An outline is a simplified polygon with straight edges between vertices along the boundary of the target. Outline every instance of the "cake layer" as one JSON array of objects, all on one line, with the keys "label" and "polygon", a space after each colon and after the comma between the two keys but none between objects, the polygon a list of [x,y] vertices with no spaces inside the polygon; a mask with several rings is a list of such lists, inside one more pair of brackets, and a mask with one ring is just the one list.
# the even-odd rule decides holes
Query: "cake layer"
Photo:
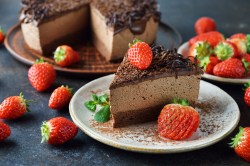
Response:
[{"label": "cake layer", "polygon": [[[159,21],[159,13],[156,8],[156,1],[136,1],[132,0],[118,1],[110,0],[109,3],[102,1],[96,1],[94,0],[91,4],[91,18],[92,30],[93,42],[99,52],[105,57],[107,61],[112,61],[123,58],[128,48],[128,43],[131,42],[135,38],[139,38],[147,43],[152,44],[155,39]],[[142,8],[149,5],[153,5],[147,8]]]},{"label": "cake layer", "polygon": [[[172,102],[175,97],[180,98],[186,99],[191,103],[189,104],[194,104],[198,98],[199,92],[200,74],[195,75],[191,75],[174,77],[170,77],[156,78],[154,79],[127,85],[127,86],[118,87],[111,89],[110,94],[110,98],[111,112],[113,116],[114,120],[114,127],[120,127],[125,125],[143,122],[147,122],[149,120],[155,120],[161,109],[165,105]],[[147,115],[152,115],[152,117],[144,118],[144,114],[140,114],[145,110]]]},{"label": "cake layer", "polygon": [[89,6],[83,6],[76,10],[48,19],[44,21],[38,25],[34,24],[34,22],[23,23],[21,24],[22,30],[26,44],[33,50],[34,50],[41,54],[45,55],[50,54],[55,50],[58,45],[65,44],[71,44],[74,42],[79,41],[79,39],[84,38],[84,32],[86,35],[87,27],[89,24]]}]

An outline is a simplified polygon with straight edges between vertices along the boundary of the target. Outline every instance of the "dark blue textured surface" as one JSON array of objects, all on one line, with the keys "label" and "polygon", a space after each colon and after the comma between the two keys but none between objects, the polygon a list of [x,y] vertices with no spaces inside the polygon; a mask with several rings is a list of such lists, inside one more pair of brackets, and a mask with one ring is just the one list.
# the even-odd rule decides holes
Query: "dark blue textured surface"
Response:
[{"label": "dark blue textured surface", "polygon": [[[14,121],[5,121],[10,125],[12,132],[11,136],[5,141],[0,144],[0,166],[25,165],[210,165],[250,165],[237,157],[233,150],[228,147],[228,143],[236,131],[228,137],[216,144],[209,147],[191,152],[176,154],[159,155],[155,154],[144,154],[124,151],[105,145],[94,140],[80,131],[75,139],[61,146],[52,146],[45,144],[40,144],[41,139],[40,132],[40,126],[43,121],[56,116],[62,116],[70,118],[68,110],[60,112],[53,111],[47,107],[49,97],[53,89],[62,84],[68,84],[76,90],[95,78],[90,76],[72,77],[59,74],[55,85],[48,91],[41,93],[36,92],[29,84],[27,76],[28,67],[13,58],[4,46],[0,46],[0,101],[9,96],[13,95],[17,95],[22,91],[27,99],[34,99],[37,103],[32,103],[30,108],[31,112],[19,119]],[[250,0],[244,0],[236,1],[232,0],[168,0],[159,1],[162,14],[162,20],[176,28],[182,35],[184,42],[194,35],[193,25],[196,19],[204,15],[212,17],[216,20],[219,30],[227,36],[236,32],[241,32],[250,33],[250,21],[249,17],[250,13]],[[19,10],[19,0],[0,0],[0,25],[6,30],[16,24]],[[242,86],[238,85],[225,85],[218,83],[214,83],[230,94],[236,101],[239,105],[241,112],[240,126],[250,126],[250,111],[243,102],[243,95]]]}]

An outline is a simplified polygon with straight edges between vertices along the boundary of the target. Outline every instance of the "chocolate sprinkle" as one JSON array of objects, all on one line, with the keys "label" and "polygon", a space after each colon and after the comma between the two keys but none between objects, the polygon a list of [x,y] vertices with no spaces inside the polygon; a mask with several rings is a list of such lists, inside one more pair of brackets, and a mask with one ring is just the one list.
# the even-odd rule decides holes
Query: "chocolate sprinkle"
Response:
[{"label": "chocolate sprinkle", "polygon": [[105,17],[107,26],[112,27],[114,27],[115,34],[119,32],[125,28],[129,27],[131,31],[135,34],[140,34],[144,32],[145,27],[146,23],[150,17],[153,17],[155,21],[159,21],[160,19],[160,13],[158,10],[158,5],[156,0],[108,0],[110,1],[104,0],[93,0],[92,3],[100,12],[104,17]]},{"label": "chocolate sprinkle", "polygon": [[32,22],[36,25],[37,25],[47,18],[55,17],[62,14],[62,13],[74,10],[79,8],[86,4],[88,4],[90,0],[22,0],[21,3],[21,12],[19,20],[24,23],[28,23]]},{"label": "chocolate sprinkle", "polygon": [[141,70],[133,66],[129,61],[127,55],[125,55],[125,56],[115,75],[115,79],[113,81],[110,86],[110,88],[114,88],[116,87],[123,86],[128,83],[135,83],[140,82],[146,79],[158,78],[163,77],[170,77],[174,76],[177,78],[178,76],[185,75],[192,75],[199,74],[203,73],[200,67],[198,67],[197,62],[192,62],[189,58],[185,58],[180,54],[178,54],[176,49],[170,50],[166,50],[161,46],[154,46],[152,47],[153,57],[152,62],[150,66],[146,69],[145,70]]}]

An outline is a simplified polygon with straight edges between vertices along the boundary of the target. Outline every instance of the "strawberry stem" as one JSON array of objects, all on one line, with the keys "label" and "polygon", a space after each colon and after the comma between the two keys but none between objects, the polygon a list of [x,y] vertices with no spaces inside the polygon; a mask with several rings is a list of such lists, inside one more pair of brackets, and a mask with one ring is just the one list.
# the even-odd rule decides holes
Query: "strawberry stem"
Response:
[{"label": "strawberry stem", "polygon": [[247,82],[249,83],[245,83],[244,86],[243,90],[245,91],[246,89],[250,87],[250,81]]},{"label": "strawberry stem", "polygon": [[245,74],[247,77],[249,70],[249,66],[250,66],[249,62],[247,62],[245,58],[242,58],[242,62],[245,69]]},{"label": "strawberry stem", "polygon": [[225,60],[231,57],[231,55],[232,57],[234,53],[232,47],[228,44],[221,42],[215,47],[215,53],[218,58],[218,59],[223,60]]},{"label": "strawberry stem", "polygon": [[36,59],[35,64],[42,63],[44,63],[45,62],[43,58],[39,58],[41,59]]},{"label": "strawberry stem", "polygon": [[56,62],[60,62],[64,60],[66,56],[66,54],[65,50],[60,47],[58,47],[54,53],[54,58]]},{"label": "strawberry stem", "polygon": [[35,102],[33,100],[29,100],[25,99],[23,94],[22,93],[21,91],[19,95],[19,96],[22,104],[25,105],[26,109],[26,112],[30,112],[29,107],[29,103],[31,102]]},{"label": "strawberry stem", "polygon": [[129,46],[129,48],[133,46],[135,44],[139,42],[141,42],[141,40],[136,38],[134,40],[133,38],[132,45],[130,42],[128,46]]},{"label": "strawberry stem", "polygon": [[73,88],[70,88],[67,84],[66,86],[62,85],[61,87],[65,87],[70,93],[72,96],[73,92]]},{"label": "strawberry stem", "polygon": [[188,100],[183,99],[179,99],[175,97],[174,100],[174,104],[179,104],[185,106],[189,106],[189,104]]},{"label": "strawberry stem", "polygon": [[232,148],[236,147],[241,139],[241,136],[242,138],[244,128],[240,126],[239,128],[239,132],[233,139],[232,137],[232,142],[230,143],[229,144],[231,148]]},{"label": "strawberry stem", "polygon": [[0,25],[0,31],[3,35],[4,33],[4,31]]},{"label": "strawberry stem", "polygon": [[41,132],[42,138],[41,143],[47,142],[49,140],[50,134],[50,127],[49,123],[48,123],[45,121],[44,121],[41,126]]}]

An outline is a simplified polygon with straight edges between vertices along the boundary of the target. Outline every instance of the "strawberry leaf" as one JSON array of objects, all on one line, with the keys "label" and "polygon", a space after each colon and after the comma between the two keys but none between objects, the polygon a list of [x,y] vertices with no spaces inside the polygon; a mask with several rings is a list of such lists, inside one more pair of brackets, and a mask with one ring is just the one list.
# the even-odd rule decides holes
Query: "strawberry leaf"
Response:
[{"label": "strawberry leaf", "polygon": [[189,104],[188,100],[183,99],[179,99],[175,97],[174,100],[174,104],[179,104],[185,106],[189,106]]},{"label": "strawberry leaf", "polygon": [[96,102],[94,101],[88,101],[84,103],[85,107],[90,110],[90,111],[95,112],[96,108]]},{"label": "strawberry leaf", "polygon": [[97,103],[99,102],[99,99],[97,95],[96,94],[92,94],[93,101]]},{"label": "strawberry leaf", "polygon": [[109,96],[107,94],[103,94],[105,95],[99,96],[99,99],[102,104],[108,103]]},{"label": "strawberry leaf", "polygon": [[107,105],[103,107],[95,114],[94,119],[94,120],[98,122],[103,122],[101,123],[106,122],[109,120],[110,116],[110,107],[111,106]]}]

